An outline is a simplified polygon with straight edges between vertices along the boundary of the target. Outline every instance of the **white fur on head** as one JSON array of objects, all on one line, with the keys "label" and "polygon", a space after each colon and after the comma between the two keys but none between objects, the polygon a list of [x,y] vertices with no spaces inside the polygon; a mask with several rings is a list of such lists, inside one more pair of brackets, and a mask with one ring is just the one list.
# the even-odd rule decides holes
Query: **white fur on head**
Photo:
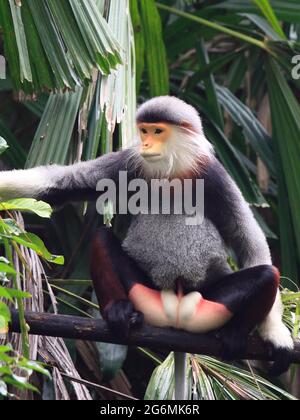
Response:
[{"label": "white fur on head", "polygon": [[[166,122],[172,125],[172,134],[166,144],[162,152],[162,157],[158,160],[147,160],[141,157],[138,147],[132,149],[136,167],[140,167],[146,176],[153,178],[166,178],[179,176],[199,171],[199,167],[202,168],[210,161],[213,154],[213,147],[206,138],[203,131],[201,119],[195,108],[194,108],[178,98],[166,96],[151,99],[142,105],[137,112],[137,122]],[[138,136],[138,141],[140,144],[140,139]]]},{"label": "white fur on head", "polygon": [[172,130],[172,134],[163,148],[161,158],[157,160],[148,160],[143,158],[140,153],[140,144],[132,149],[132,155],[135,169],[140,169],[145,176],[152,178],[169,178],[178,177],[199,172],[199,169],[204,168],[211,159],[213,155],[213,147],[207,140],[204,135],[200,135],[187,129],[174,126]]},{"label": "white fur on head", "polygon": [[138,108],[137,115],[137,122],[167,122],[179,126],[185,123],[189,124],[198,135],[203,135],[203,129],[201,120],[199,115],[195,108],[182,100],[172,96],[159,96],[151,99],[147,101]]}]

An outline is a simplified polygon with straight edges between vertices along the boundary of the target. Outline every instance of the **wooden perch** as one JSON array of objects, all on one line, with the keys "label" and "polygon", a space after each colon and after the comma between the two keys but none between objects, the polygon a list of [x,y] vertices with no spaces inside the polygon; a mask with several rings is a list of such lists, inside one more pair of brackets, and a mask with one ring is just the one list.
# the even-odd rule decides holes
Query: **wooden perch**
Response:
[{"label": "wooden perch", "polygon": [[[27,312],[25,315],[26,321],[30,328],[30,334],[37,335],[101,342],[147,347],[151,349],[162,351],[163,350],[193,353],[218,357],[221,355],[221,341],[213,334],[194,334],[174,329],[160,328],[153,327],[146,325],[139,329],[133,331],[128,339],[124,340],[111,334],[107,326],[105,321],[73,316],[59,315],[44,313],[39,313]],[[272,351],[257,337],[249,337],[246,353],[240,355],[240,359],[257,360],[272,360]],[[18,313],[17,311],[12,311],[12,319],[10,331],[15,332],[20,332],[20,327]],[[293,357],[293,362],[300,364],[300,341],[296,341]]]}]

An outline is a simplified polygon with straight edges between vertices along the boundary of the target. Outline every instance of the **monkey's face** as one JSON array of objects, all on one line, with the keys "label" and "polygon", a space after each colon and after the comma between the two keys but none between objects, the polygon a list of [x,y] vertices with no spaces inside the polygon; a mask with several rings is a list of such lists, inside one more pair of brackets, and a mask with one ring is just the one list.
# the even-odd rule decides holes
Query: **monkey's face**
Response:
[{"label": "monkey's face", "polygon": [[166,144],[170,138],[172,133],[172,125],[165,123],[139,123],[138,126],[141,141],[140,152],[142,157],[146,160],[150,162],[154,162],[160,160],[164,157],[166,148]]}]

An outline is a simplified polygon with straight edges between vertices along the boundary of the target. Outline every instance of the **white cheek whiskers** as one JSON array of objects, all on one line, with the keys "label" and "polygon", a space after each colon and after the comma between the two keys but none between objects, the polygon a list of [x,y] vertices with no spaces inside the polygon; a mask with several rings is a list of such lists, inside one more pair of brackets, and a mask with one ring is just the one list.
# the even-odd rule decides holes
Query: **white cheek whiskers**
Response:
[{"label": "white cheek whiskers", "polygon": [[213,146],[208,142],[203,133],[196,133],[188,128],[174,127],[172,135],[168,142],[167,149],[167,154],[172,160],[171,176],[183,174],[188,172],[193,173],[199,172],[199,167],[205,167],[213,155]]},{"label": "white cheek whiskers", "polygon": [[135,146],[131,148],[132,152],[128,162],[130,169],[135,171],[138,176],[145,176],[153,179],[170,178],[188,173],[195,173],[199,172],[199,167],[205,167],[213,155],[213,146],[208,142],[203,133],[196,133],[189,128],[173,127],[173,131],[171,136],[162,150],[162,159],[155,161],[148,161],[143,158],[140,153],[140,145],[141,141],[138,135]]}]

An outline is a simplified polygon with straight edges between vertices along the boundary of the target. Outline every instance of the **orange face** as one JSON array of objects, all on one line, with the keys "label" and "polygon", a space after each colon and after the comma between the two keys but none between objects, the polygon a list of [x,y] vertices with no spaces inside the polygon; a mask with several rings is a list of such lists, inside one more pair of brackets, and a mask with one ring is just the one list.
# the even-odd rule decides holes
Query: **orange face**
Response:
[{"label": "orange face", "polygon": [[163,153],[164,144],[167,142],[171,135],[172,128],[170,124],[164,123],[138,123],[138,129],[140,134],[141,142],[141,154],[145,159],[154,160],[158,159],[162,157]]}]

